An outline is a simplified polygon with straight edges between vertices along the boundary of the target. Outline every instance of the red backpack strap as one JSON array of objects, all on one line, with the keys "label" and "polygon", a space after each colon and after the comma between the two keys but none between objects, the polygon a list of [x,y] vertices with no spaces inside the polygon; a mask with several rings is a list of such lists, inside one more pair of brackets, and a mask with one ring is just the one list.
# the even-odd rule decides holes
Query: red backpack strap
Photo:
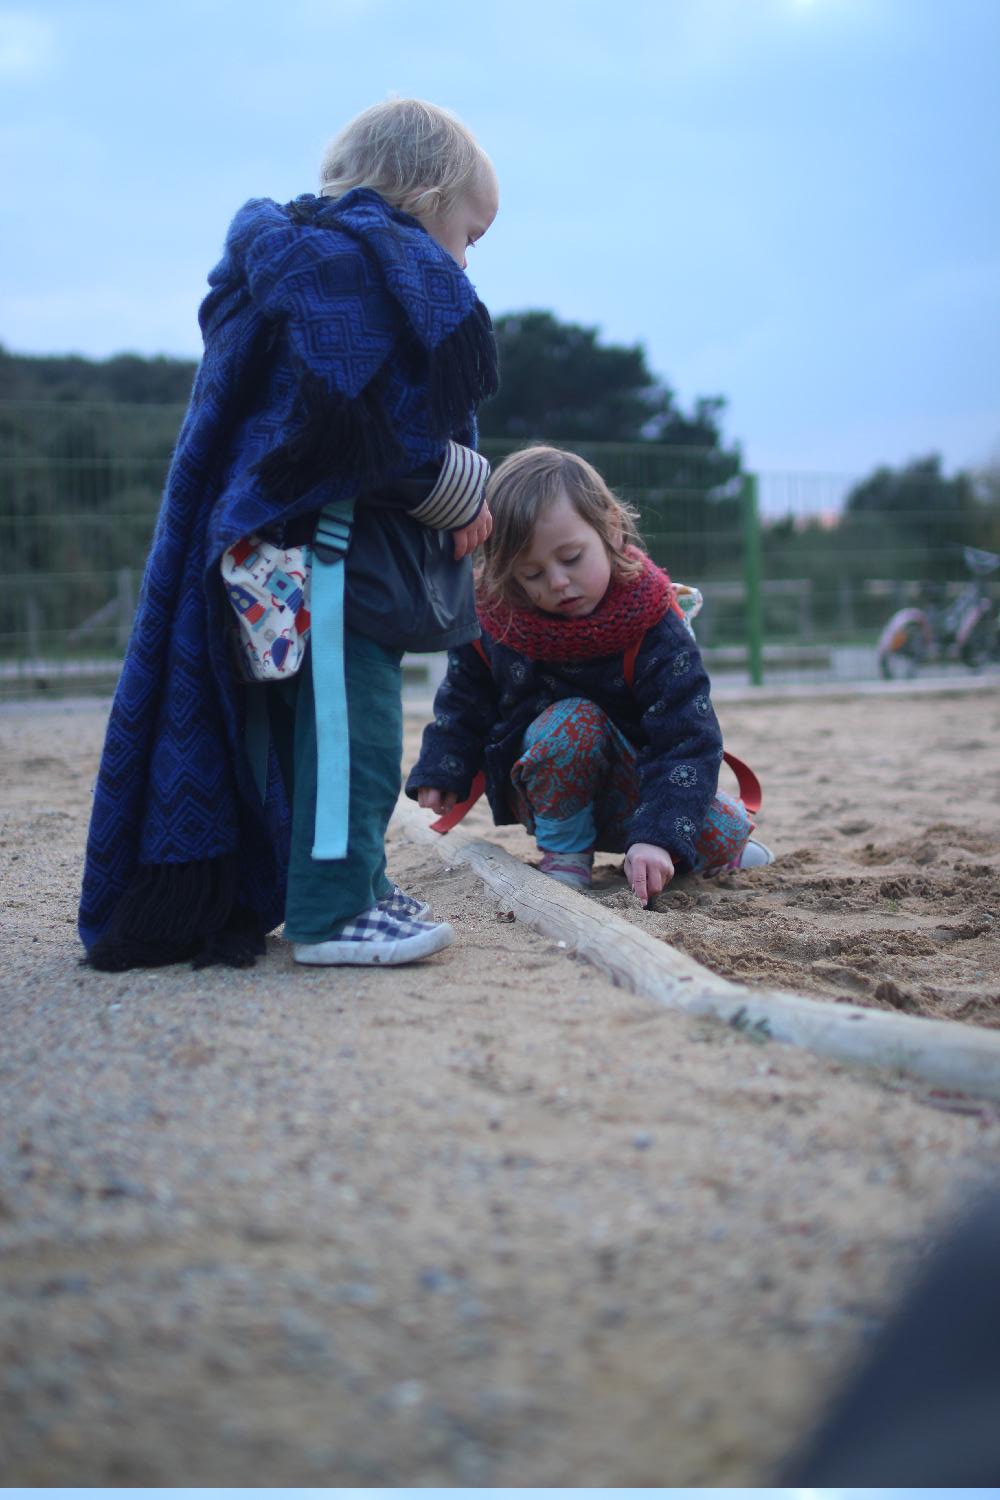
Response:
[{"label": "red backpack strap", "polygon": [[[645,632],[626,648],[623,658],[624,675],[626,684],[631,692],[633,685],[637,658],[645,638]],[[670,609],[683,622],[685,618],[684,611],[680,606],[675,591],[671,584],[670,593]]]},{"label": "red backpack strap", "polygon": [[633,688],[636,661],[645,636],[641,636],[626,649],[623,658],[623,670],[625,681],[630,692]]},{"label": "red backpack strap", "polygon": [[462,801],[455,804],[430,825],[431,830],[443,835],[461,821],[484,793],[486,784],[485,774],[480,770],[473,779],[469,796]]},{"label": "red backpack strap", "polygon": [[759,812],[762,802],[762,789],[758,777],[748,765],[728,752],[723,752],[723,760],[735,774],[741,799],[748,812],[755,814]]}]

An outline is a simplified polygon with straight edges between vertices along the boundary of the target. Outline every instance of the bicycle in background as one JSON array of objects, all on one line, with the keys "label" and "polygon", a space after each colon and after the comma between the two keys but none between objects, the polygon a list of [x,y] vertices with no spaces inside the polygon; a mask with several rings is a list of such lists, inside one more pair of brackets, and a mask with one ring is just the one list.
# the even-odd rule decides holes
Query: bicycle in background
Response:
[{"label": "bicycle in background", "polygon": [[932,662],[959,661],[975,671],[1000,654],[1000,631],[995,603],[979,581],[1000,568],[1000,555],[977,548],[962,547],[963,559],[971,577],[952,602],[946,601],[943,585],[929,585],[924,589],[924,606],[912,606],[895,611],[883,630],[877,648],[880,673],[887,680],[911,678],[922,665]]}]

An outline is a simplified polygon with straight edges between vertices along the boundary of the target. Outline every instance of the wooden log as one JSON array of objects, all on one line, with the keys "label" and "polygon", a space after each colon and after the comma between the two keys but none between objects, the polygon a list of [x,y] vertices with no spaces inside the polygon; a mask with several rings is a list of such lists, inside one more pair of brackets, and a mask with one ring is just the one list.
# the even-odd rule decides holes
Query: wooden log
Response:
[{"label": "wooden log", "polygon": [[717,1019],[754,1038],[795,1045],[839,1061],[900,1072],[940,1088],[1000,1100],[1000,1033],[956,1022],[901,1016],[874,1009],[834,1003],[782,991],[758,990],[723,979],[704,966],[584,896],[542,874],[487,840],[470,838],[458,828],[442,838],[429,830],[429,815],[401,795],[392,821],[410,841],[431,845],[446,864],[468,864],[516,918],[598,968],[617,985],[671,1009]]}]

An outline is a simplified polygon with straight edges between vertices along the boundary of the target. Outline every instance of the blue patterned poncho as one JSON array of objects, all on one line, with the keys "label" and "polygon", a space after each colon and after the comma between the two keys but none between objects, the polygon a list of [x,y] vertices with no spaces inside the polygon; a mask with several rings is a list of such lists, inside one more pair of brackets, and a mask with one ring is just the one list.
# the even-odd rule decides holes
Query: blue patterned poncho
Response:
[{"label": "blue patterned poncho", "polygon": [[237,213],[199,315],[206,348],[170,469],[124,667],[111,712],[92,812],[78,926],[91,963],[108,970],[178,961],[250,963],[283,913],[288,814],[279,778],[272,773],[263,805],[244,750],[244,690],[233,674],[218,559],[242,536],[394,480],[440,457],[448,437],[469,440],[477,404],[496,389],[495,346],[488,314],[459,266],[418,223],[369,190],[358,188],[337,202],[306,196],[285,206],[254,199]]}]

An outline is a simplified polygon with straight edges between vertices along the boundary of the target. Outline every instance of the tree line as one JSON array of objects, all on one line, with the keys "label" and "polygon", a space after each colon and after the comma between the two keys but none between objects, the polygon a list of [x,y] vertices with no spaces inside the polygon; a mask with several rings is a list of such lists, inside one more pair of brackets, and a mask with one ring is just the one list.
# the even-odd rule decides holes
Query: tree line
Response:
[{"label": "tree line", "polygon": [[[743,563],[739,492],[744,466],[738,445],[724,438],[725,398],[701,397],[685,410],[668,383],[650,369],[644,348],[605,342],[596,328],[558,320],[550,311],[530,310],[497,318],[501,391],[480,410],[481,441],[491,457],[540,439],[574,447],[596,462],[613,486],[640,509],[642,530],[654,558],[693,580],[738,578]],[[105,360],[16,354],[0,347],[0,531],[8,559],[7,576],[50,573],[102,575],[85,603],[97,602],[110,570],[141,564],[170,452],[197,367],[195,361],[121,354]],[[792,517],[767,523],[762,537],[764,574],[771,578],[812,578],[819,592],[834,593],[831,580],[957,578],[965,545],[1000,551],[1000,470],[946,475],[933,452],[899,468],[880,467],[853,487],[836,521]],[[73,514],[88,520],[74,528]]]}]

